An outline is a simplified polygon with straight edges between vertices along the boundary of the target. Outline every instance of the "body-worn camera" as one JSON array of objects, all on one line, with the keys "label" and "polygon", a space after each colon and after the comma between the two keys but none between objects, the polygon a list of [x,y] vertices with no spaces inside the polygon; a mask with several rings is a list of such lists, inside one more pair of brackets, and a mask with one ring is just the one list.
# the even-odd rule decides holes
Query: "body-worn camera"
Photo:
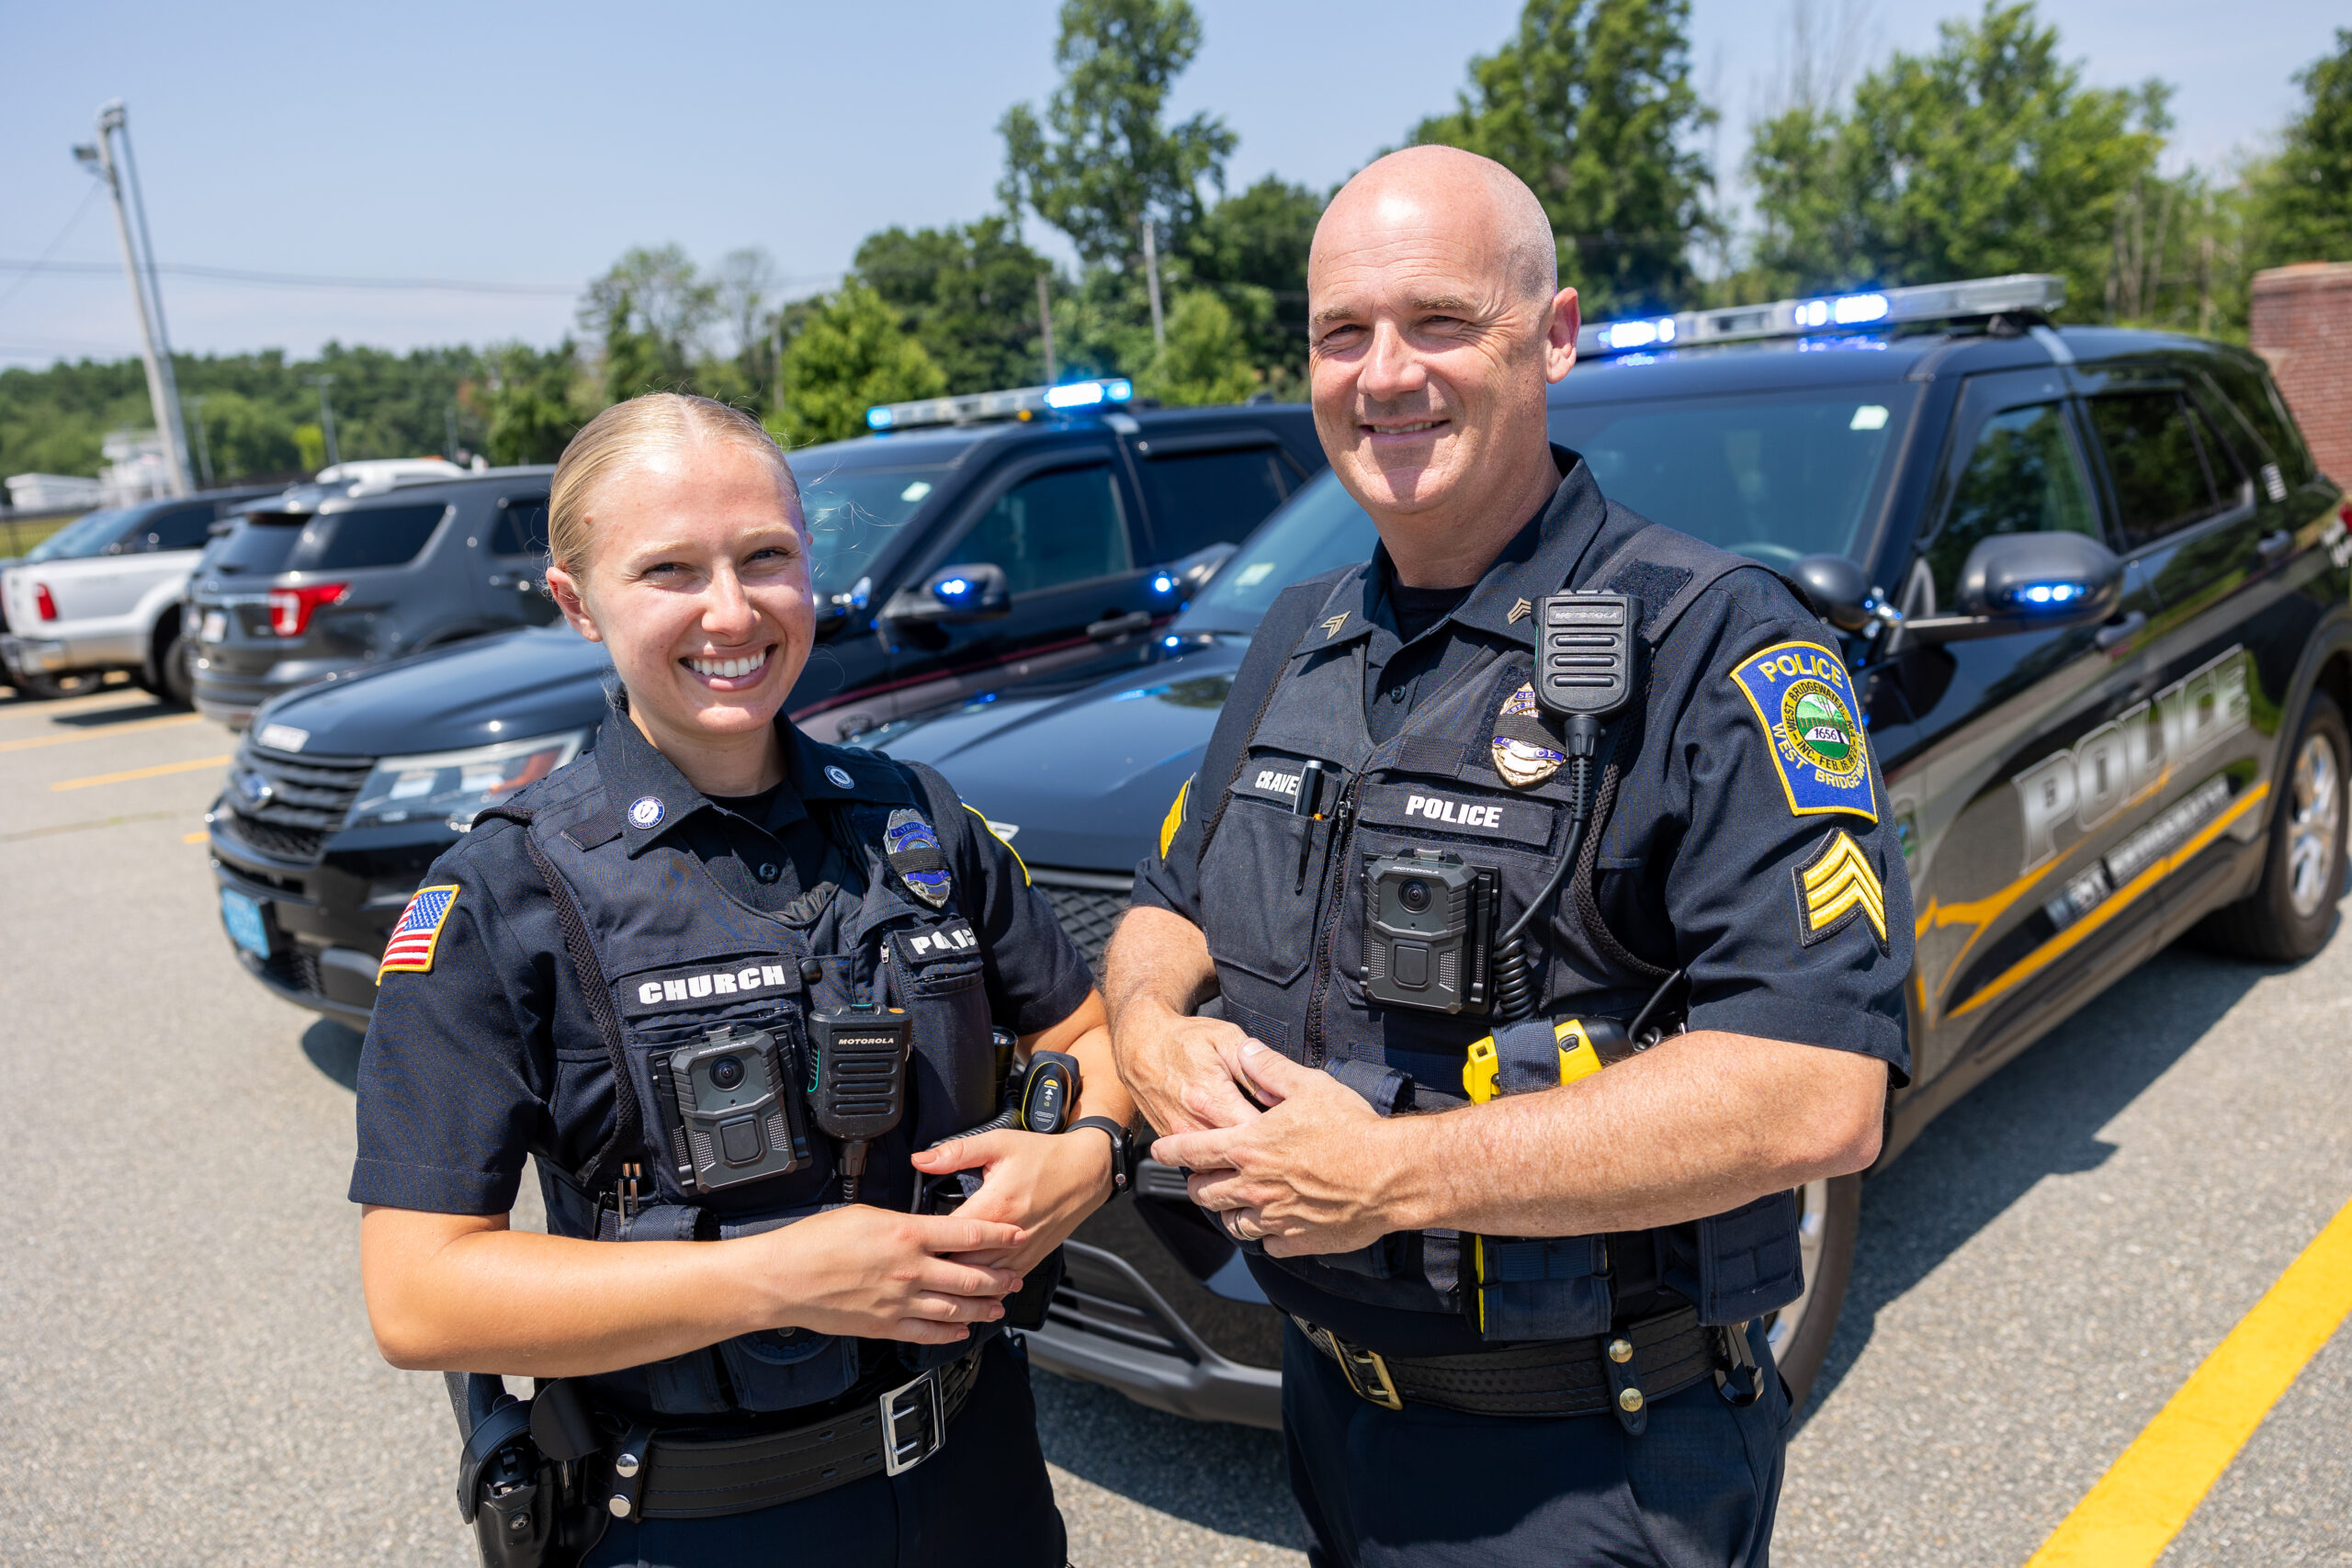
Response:
[{"label": "body-worn camera", "polygon": [[809,1161],[798,1098],[778,1042],[769,1032],[729,1026],[711,1029],[701,1042],[657,1052],[650,1060],[650,1075],[680,1185],[690,1193],[712,1192],[797,1170]]},{"label": "body-worn camera", "polygon": [[1453,851],[1415,850],[1395,855],[1367,855],[1364,869],[1365,923],[1362,977],[1367,998],[1378,1006],[1417,1009],[1452,1014],[1484,1011],[1488,1005],[1491,929],[1498,900],[1498,874],[1491,868],[1468,865]]}]

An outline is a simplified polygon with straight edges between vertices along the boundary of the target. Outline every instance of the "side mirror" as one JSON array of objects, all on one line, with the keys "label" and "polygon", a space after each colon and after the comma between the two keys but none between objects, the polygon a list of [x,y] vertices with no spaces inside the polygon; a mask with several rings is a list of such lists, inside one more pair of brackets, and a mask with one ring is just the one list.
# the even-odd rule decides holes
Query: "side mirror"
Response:
[{"label": "side mirror", "polygon": [[1171,588],[1160,591],[1186,600],[1196,595],[1238,552],[1238,543],[1219,542],[1182,557],[1154,575],[1154,588],[1162,576],[1171,581]]},{"label": "side mirror", "polygon": [[1871,625],[1874,617],[1868,604],[1872,596],[1871,585],[1861,567],[1845,556],[1830,554],[1817,554],[1803,557],[1792,564],[1789,572],[1804,589],[1817,615],[1836,629],[1855,633]]},{"label": "side mirror", "polygon": [[886,604],[879,616],[887,627],[897,630],[923,626],[958,625],[1008,615],[1011,606],[1008,581],[1001,569],[992,564],[978,563],[945,567],[932,573],[920,588],[902,589]]},{"label": "side mirror", "polygon": [[1960,577],[1954,615],[1909,620],[1905,628],[1912,639],[1926,642],[1958,640],[2085,625],[2105,620],[2114,613],[2121,595],[2122,563],[2102,542],[2075,533],[2042,532],[1993,536],[1979,542],[1967,558]]}]

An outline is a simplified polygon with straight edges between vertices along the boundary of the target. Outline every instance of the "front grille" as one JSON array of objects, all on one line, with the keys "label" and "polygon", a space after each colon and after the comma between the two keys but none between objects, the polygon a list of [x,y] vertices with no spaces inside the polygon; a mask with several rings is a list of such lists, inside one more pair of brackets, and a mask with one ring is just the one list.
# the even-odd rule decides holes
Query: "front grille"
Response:
[{"label": "front grille", "polygon": [[1196,1354],[1154,1304],[1135,1299],[1133,1289],[1114,1269],[1102,1267],[1078,1248],[1065,1254],[1069,1271],[1046,1309],[1047,1321],[1069,1332],[1088,1334],[1151,1353],[1188,1361],[1198,1361]]},{"label": "front grille", "polygon": [[[232,771],[227,798],[232,816],[231,833],[273,858],[303,863],[316,863],[324,837],[340,828],[375,761],[372,758],[300,756],[266,748],[249,739],[243,744]],[[249,784],[256,782],[266,786],[265,797],[256,801]]]},{"label": "front grille", "polygon": [[279,985],[304,996],[322,996],[323,991],[319,965],[316,957],[306,950],[289,943],[265,963],[264,971],[270,979]]},{"label": "front grille", "polygon": [[1100,978],[1103,951],[1114,927],[1131,901],[1131,879],[1097,874],[1065,872],[1051,868],[1031,867],[1032,883],[1046,895],[1060,924]]}]

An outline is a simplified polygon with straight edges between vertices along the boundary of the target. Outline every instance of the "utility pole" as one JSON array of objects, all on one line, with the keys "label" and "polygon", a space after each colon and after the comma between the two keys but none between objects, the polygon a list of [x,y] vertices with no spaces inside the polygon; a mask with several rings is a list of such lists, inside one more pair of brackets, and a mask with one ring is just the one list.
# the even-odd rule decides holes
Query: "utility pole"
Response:
[{"label": "utility pole", "polygon": [[160,368],[169,405],[174,440],[185,467],[187,439],[153,243],[127,122],[127,113],[120,99],[111,102],[101,113],[102,127],[109,115],[120,139],[122,168],[129,186],[131,213],[135,220],[153,318]]},{"label": "utility pole", "polygon": [[136,250],[113,144],[115,133],[123,132],[125,155],[130,152],[123,104],[118,99],[101,107],[96,124],[98,138],[95,144],[74,147],[74,157],[107,185],[113,207],[127,274],[131,284],[142,337],[142,353],[151,401],[166,465],[167,490],[173,496],[185,496],[189,489],[185,434],[168,346],[160,343],[159,303],[151,298],[152,270],[142,268]]},{"label": "utility pole", "polygon": [[1165,348],[1165,332],[1156,239],[1156,223],[1147,216],[1143,225],[1143,243],[1150,312],[1156,348]]},{"label": "utility pole", "polygon": [[309,381],[318,389],[328,468],[339,465],[339,451],[328,389],[336,378],[331,374],[310,377]]},{"label": "utility pole", "polygon": [[1040,274],[1036,279],[1039,316],[1045,364],[1045,377],[1047,386],[1057,384],[1058,369],[1054,344],[1050,310],[1049,275]]},{"label": "utility pole", "polygon": [[214,478],[203,413],[203,407],[207,400],[203,395],[199,395],[185,400],[192,409],[195,424],[198,469],[202,486],[208,490],[214,486]]}]

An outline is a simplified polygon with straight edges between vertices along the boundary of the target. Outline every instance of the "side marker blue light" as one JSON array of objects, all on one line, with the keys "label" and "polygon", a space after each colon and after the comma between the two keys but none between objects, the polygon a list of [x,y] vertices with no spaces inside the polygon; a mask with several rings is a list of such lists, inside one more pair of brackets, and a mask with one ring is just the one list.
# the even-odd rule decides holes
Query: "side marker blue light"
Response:
[{"label": "side marker blue light", "polygon": [[877,430],[889,428],[894,422],[893,410],[884,406],[876,406],[868,409],[865,418],[870,428]]}]

